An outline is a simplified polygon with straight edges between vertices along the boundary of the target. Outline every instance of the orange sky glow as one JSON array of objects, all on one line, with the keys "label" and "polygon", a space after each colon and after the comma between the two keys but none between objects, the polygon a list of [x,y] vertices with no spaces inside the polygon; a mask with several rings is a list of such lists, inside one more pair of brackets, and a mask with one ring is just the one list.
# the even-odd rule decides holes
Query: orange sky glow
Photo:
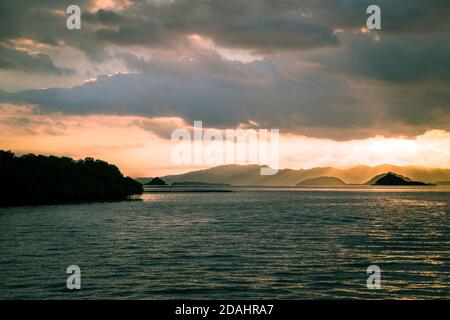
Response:
[{"label": "orange sky glow", "polygon": [[[73,116],[58,114],[34,114],[32,106],[0,105],[0,128],[2,132],[0,143],[3,149],[9,149],[19,154],[25,153],[50,154],[73,157],[77,159],[87,157],[99,158],[115,164],[126,174],[136,177],[165,175],[212,167],[206,164],[195,164],[178,165],[171,162],[171,150],[177,144],[169,139],[171,131],[181,127],[192,131],[192,125],[185,124],[181,118],[150,118],[135,116],[117,116],[105,115]],[[382,164],[405,165],[450,168],[450,133],[442,130],[432,130],[414,138],[385,138],[381,136],[358,140],[339,141],[313,138],[280,132],[280,167],[296,169],[322,166],[346,167],[363,164],[373,166]]]}]

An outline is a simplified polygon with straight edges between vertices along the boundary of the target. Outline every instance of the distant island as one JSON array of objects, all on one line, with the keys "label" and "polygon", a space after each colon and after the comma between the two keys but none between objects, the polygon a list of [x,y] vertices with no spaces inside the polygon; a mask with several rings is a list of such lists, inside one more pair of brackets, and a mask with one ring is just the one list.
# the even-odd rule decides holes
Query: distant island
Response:
[{"label": "distant island", "polygon": [[321,176],[321,177],[306,179],[301,181],[296,185],[299,186],[340,186],[347,185],[345,182],[340,179],[335,177]]},{"label": "distant island", "polygon": [[0,191],[0,206],[31,205],[44,204],[123,200],[128,199],[134,195],[143,194],[142,184],[129,177],[124,177],[117,167],[104,161],[87,158],[83,160],[76,160],[66,157],[45,156],[29,154],[18,156],[9,151],[0,151],[0,174],[1,178]]},{"label": "distant island", "polygon": [[376,176],[367,182],[366,184],[371,185],[375,185],[398,186],[403,186],[401,185],[410,186],[422,186],[433,185],[418,181],[414,181],[407,177],[402,176],[393,172],[389,172]]},{"label": "distant island", "polygon": [[163,186],[167,186],[167,183],[162,180],[161,178],[157,177],[155,178],[154,178],[148,182],[143,185]]},{"label": "distant island", "polygon": [[230,184],[220,183],[216,183],[198,182],[192,182],[187,181],[183,182],[174,182],[173,181],[172,186],[230,186]]},{"label": "distant island", "polygon": [[[183,181],[181,182],[174,182],[170,185],[173,186],[230,186],[230,184],[218,183],[197,182],[193,181]],[[145,183],[143,184],[146,186],[170,186],[165,181],[158,177],[156,177]]]}]

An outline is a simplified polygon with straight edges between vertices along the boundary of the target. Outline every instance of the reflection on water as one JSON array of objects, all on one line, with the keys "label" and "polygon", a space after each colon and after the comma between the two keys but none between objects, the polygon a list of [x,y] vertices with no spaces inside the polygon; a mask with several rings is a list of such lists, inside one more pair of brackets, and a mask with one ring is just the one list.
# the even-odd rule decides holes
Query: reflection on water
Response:
[{"label": "reflection on water", "polygon": [[[232,193],[145,193],[142,201],[11,208],[0,208],[0,298],[135,298],[139,299],[212,298],[279,298],[292,299],[315,298],[448,298],[450,290],[450,271],[449,264],[450,242],[449,216],[450,192],[443,190],[426,191],[415,189],[340,189],[238,188]],[[82,290],[74,292],[65,289],[66,267],[73,264],[80,265],[82,272]],[[366,267],[374,263],[382,268],[382,290],[369,290],[366,286]]]}]

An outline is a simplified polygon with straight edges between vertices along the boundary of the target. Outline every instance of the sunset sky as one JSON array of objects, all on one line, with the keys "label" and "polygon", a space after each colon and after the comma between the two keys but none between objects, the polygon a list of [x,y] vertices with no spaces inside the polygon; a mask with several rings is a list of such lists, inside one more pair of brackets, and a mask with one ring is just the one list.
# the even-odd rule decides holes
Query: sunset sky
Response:
[{"label": "sunset sky", "polygon": [[[380,164],[411,165],[450,168],[450,4],[444,0],[346,1],[310,0],[104,0],[64,1],[0,0],[0,149],[11,150],[18,154],[28,153],[64,155],[76,158],[95,157],[117,164],[125,174],[135,176],[156,176],[209,167],[205,165],[175,165],[170,158],[174,143],[169,138],[174,129],[185,128],[191,130],[195,120],[202,120],[204,128],[275,128],[280,130],[280,166],[294,169],[321,166],[346,167],[363,164],[374,166]],[[373,3],[379,5],[382,13],[382,30],[370,31],[366,28],[366,8]],[[78,4],[82,11],[82,30],[66,29],[66,6]]]}]

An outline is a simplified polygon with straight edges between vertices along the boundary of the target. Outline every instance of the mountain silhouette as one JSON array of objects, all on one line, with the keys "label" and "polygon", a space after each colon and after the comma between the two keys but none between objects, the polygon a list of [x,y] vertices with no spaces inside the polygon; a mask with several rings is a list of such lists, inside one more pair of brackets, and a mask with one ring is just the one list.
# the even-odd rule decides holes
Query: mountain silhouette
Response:
[{"label": "mountain silhouette", "polygon": [[[388,172],[395,172],[400,175],[409,177],[413,180],[428,183],[433,183],[436,181],[450,181],[450,169],[407,166],[381,165],[373,167],[367,166],[357,166],[343,169],[330,167],[320,167],[308,169],[280,169],[277,174],[270,176],[260,176],[260,165],[233,165],[224,165],[202,170],[193,171],[177,175],[170,175],[161,177],[166,183],[171,184],[174,182],[193,181],[211,183],[224,183],[237,186],[294,186],[307,179],[322,177],[335,177],[349,184],[364,184],[373,177]],[[142,178],[138,181],[147,182],[152,179],[146,178]]]},{"label": "mountain silhouette", "polygon": [[428,184],[423,182],[415,181],[411,180],[410,178],[399,175],[393,172],[389,172],[376,176],[367,182],[366,184],[373,185],[385,185],[389,186],[412,185],[421,186],[426,185],[430,185]]}]

